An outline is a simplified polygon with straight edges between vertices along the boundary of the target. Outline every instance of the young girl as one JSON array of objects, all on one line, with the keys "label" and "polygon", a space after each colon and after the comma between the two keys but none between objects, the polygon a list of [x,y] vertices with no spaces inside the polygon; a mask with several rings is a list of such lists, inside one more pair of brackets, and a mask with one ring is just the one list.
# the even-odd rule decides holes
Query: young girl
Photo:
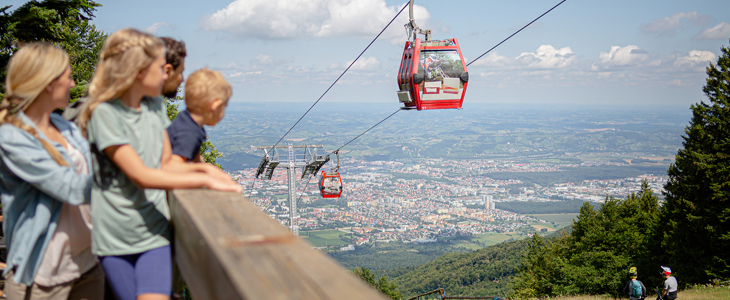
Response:
[{"label": "young girl", "polygon": [[49,44],[31,43],[18,50],[8,64],[6,83],[6,98],[0,102],[0,193],[4,218],[5,237],[8,246],[7,267],[5,271],[5,293],[8,299],[102,299],[104,292],[104,275],[95,256],[91,252],[91,236],[87,205],[79,205],[88,202],[91,185],[89,147],[76,125],[51,112],[68,105],[69,91],[75,84],[72,80],[68,54]]},{"label": "young girl", "polygon": [[93,221],[92,251],[99,256],[110,284],[119,300],[138,299],[169,299],[171,292],[171,229],[169,225],[170,216],[164,190],[205,187],[219,190],[241,192],[243,188],[228,177],[220,176],[220,171],[203,164],[184,164],[171,160],[170,142],[165,129],[170,123],[164,101],[160,96],[167,74],[162,70],[165,64],[164,45],[160,40],[148,34],[132,29],[123,29],[108,36],[89,90],[90,99],[79,115],[79,127],[87,130],[94,166],[95,178],[91,196]]}]

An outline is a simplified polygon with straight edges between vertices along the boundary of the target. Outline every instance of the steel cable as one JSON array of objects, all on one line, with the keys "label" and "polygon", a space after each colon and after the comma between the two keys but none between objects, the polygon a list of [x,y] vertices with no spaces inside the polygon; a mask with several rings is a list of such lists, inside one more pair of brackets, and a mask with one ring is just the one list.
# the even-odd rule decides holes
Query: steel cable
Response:
[{"label": "steel cable", "polygon": [[508,37],[478,57],[467,64],[467,66],[468,66],[482,57],[487,54],[500,45],[515,35],[523,30],[551,11],[556,8],[564,2],[567,0],[562,0],[562,1],[541,15]]},{"label": "steel cable", "polygon": [[274,145],[275,148],[291,131],[312,109],[328,92],[345,74],[369,48],[382,34],[392,23],[405,9],[409,5],[405,5],[381,31],[356,58],[343,72],[327,89],[318,99],[299,119],[278,141]]},{"label": "steel cable", "polygon": [[[382,34],[392,23],[409,5],[405,5],[380,32],[356,58],[343,72],[327,89],[315,102],[295,123],[274,145],[273,148],[275,148],[293,129],[314,107],[328,92],[344,75]],[[255,178],[249,192],[249,198],[251,196],[255,182],[257,178]],[[344,145],[341,147],[340,148],[344,147]]]}]

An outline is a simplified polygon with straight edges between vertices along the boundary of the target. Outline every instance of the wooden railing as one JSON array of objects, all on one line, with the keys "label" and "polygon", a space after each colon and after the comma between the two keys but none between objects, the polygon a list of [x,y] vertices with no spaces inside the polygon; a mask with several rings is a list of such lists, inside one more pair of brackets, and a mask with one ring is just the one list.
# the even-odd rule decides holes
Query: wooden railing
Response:
[{"label": "wooden railing", "polygon": [[200,190],[176,190],[168,193],[173,225],[175,229],[174,254],[181,273],[194,299],[385,299],[384,296],[338,264],[325,254],[315,249],[305,241],[291,234],[289,230],[275,221],[244,197],[235,193]]}]

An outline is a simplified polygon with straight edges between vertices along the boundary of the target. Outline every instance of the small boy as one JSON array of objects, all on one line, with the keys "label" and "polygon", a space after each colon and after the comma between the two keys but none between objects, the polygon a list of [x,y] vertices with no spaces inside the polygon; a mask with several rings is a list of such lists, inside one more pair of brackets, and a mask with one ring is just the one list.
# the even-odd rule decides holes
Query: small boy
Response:
[{"label": "small boy", "polygon": [[167,129],[172,148],[173,158],[187,162],[204,162],[200,154],[200,147],[207,137],[203,125],[214,126],[224,117],[226,107],[232,92],[231,86],[219,72],[203,68],[192,73],[189,77],[185,86],[185,97],[186,109],[179,114]]}]

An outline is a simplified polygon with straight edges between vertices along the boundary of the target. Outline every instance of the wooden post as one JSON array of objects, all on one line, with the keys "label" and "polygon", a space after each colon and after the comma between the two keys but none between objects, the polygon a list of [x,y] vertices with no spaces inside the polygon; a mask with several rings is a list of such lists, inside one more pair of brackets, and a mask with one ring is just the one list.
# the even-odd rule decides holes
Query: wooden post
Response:
[{"label": "wooden post", "polygon": [[194,299],[386,299],[383,295],[346,270],[325,254],[315,249],[305,241],[291,234],[288,229],[268,216],[246,198],[238,194],[197,189],[193,190],[176,190],[168,193],[172,219],[175,230],[175,259]]}]

